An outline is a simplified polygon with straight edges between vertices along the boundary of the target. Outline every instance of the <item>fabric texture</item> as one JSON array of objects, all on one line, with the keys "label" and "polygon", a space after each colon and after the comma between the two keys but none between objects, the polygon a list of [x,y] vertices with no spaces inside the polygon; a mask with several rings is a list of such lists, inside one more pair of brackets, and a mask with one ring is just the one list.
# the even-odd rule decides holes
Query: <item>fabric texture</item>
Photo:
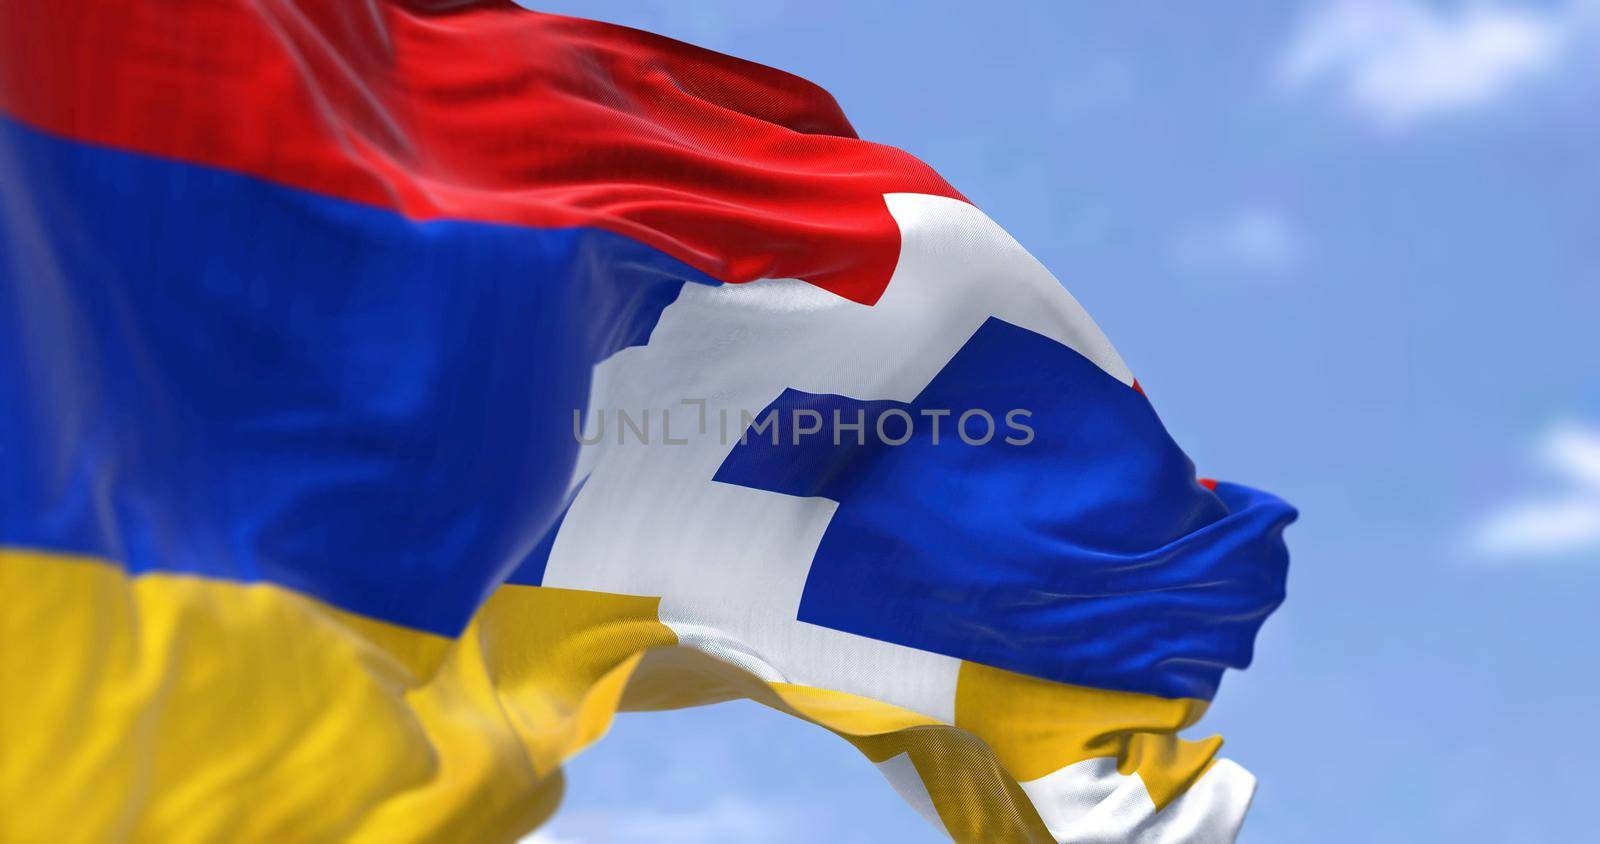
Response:
[{"label": "fabric texture", "polygon": [[62,0],[0,7],[0,655],[0,841],[515,841],[557,809],[563,762],[603,735],[615,714],[747,698],[819,725],[855,745],[932,825],[959,841],[1232,841],[1253,792],[1249,773],[1217,756],[1221,739],[1179,739],[1204,713],[1226,669],[1247,667],[1257,629],[1284,597],[1290,506],[1257,489],[1199,479],[1120,356],[1068,292],[1016,242],[923,164],[901,151],[861,140],[828,94],[788,74],[627,28],[533,13],[507,3]]}]

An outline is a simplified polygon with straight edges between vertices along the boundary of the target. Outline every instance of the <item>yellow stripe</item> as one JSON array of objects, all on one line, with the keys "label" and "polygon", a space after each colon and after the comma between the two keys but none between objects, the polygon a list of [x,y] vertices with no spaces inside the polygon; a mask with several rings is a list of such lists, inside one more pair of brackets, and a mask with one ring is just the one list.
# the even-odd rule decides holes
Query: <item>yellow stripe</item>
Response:
[{"label": "yellow stripe", "polygon": [[880,762],[902,753],[908,755],[924,784],[947,832],[957,842],[1054,842],[1030,801],[985,743],[966,730],[944,725],[898,731],[875,737],[845,737],[874,762]]},{"label": "yellow stripe", "polygon": [[1143,694],[1109,691],[1057,683],[973,663],[963,663],[958,677],[955,724],[984,739],[1007,770],[1019,781],[1035,780],[1068,765],[1091,758],[1116,757],[1121,774],[1139,773],[1157,808],[1165,806],[1197,780],[1210,765],[1222,743],[1220,737],[1187,742],[1174,734],[1198,721],[1208,704],[1198,699],[1167,699]]},{"label": "yellow stripe", "polygon": [[815,723],[846,739],[873,762],[881,762],[902,753],[909,754],[948,832],[957,842],[1053,842],[1028,799],[985,744],[970,733],[915,712],[867,698],[824,689],[781,683],[766,683],[730,665],[695,651],[678,648],[652,651],[644,657],[623,700],[623,709],[664,709],[745,697],[784,713]]},{"label": "yellow stripe", "polygon": [[1217,744],[1180,742],[1172,734],[1198,717],[1204,704],[1068,687],[968,664],[960,671],[955,727],[885,703],[829,690],[760,680],[726,663],[682,647],[658,619],[658,599],[514,585],[498,590],[456,642],[355,616],[281,588],[158,573],[132,578],[104,560],[0,549],[0,807],[0,841],[512,841],[553,812],[561,792],[560,764],[606,732],[616,711],[688,706],[745,697],[824,727],[848,740],[875,762],[908,753],[948,830],[959,841],[1049,841],[1043,825],[1017,784],[1091,756],[1115,756],[1123,772],[1139,771],[1159,806],[1204,772]]},{"label": "yellow stripe", "polygon": [[8,842],[195,841],[329,841],[512,840],[552,811],[560,793],[559,763],[604,731],[640,649],[676,640],[657,619],[655,599],[516,587],[500,590],[459,642],[350,616],[281,588],[161,574],[131,578],[102,561],[25,551],[0,551],[0,793],[0,840]]},{"label": "yellow stripe", "polygon": [[517,838],[552,812],[559,798],[559,765],[605,733],[610,725],[625,685],[646,648],[677,644],[675,634],[657,619],[658,599],[522,586],[504,586],[490,598],[441,670],[426,686],[408,693],[408,702],[426,727],[441,764],[427,786],[402,793],[382,803],[358,828],[357,840],[377,842],[414,841],[488,841]]}]

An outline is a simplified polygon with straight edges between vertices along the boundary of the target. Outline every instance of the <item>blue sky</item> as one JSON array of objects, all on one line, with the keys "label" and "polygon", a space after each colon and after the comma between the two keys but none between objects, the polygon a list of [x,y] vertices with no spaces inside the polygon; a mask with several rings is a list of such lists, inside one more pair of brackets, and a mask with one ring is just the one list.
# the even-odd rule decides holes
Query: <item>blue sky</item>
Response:
[{"label": "blue sky", "polygon": [[[1105,328],[1203,473],[1271,489],[1299,506],[1288,602],[1264,628],[1253,669],[1230,675],[1199,733],[1222,732],[1228,753],[1263,780],[1242,842],[1570,842],[1592,836],[1588,797],[1600,787],[1595,645],[1600,644],[1600,95],[1600,2],[1312,2],[1156,3],[610,2],[536,3],[540,8],[634,25],[802,74],[833,91],[863,136],[907,149],[929,162],[1051,268]],[[677,713],[623,716],[609,737],[570,766],[567,806],[540,840],[565,844],[628,841],[854,842],[939,840],[850,747],[815,728],[742,702]]]}]

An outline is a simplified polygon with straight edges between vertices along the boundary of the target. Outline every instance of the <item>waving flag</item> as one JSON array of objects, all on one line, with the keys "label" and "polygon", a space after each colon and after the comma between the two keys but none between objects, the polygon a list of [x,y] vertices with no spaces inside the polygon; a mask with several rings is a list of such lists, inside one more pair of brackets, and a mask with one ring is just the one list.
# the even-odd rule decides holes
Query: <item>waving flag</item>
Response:
[{"label": "waving flag", "polygon": [[1177,739],[1204,711],[1225,669],[1246,666],[1257,628],[1283,597],[1287,504],[1246,487],[1197,480],[1124,362],[1066,290],[985,215],[908,154],[860,140],[828,94],[793,76],[645,33],[488,2],[0,2],[0,691],[0,838],[9,841],[480,841],[516,839],[554,811],[562,762],[603,733],[614,713],[748,697],[828,728],[859,748],[931,823],[960,841],[1230,841],[1254,788],[1244,769],[1216,757],[1220,741]]}]

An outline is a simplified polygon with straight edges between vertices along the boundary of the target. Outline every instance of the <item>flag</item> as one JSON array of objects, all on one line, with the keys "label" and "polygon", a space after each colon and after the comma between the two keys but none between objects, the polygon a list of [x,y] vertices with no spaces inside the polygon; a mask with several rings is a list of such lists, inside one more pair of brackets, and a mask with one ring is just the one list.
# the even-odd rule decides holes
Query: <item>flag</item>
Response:
[{"label": "flag", "polygon": [[555,811],[562,763],[604,733],[615,713],[749,698],[826,728],[857,747],[933,825],[958,841],[1231,841],[1254,784],[1211,740],[1178,739],[1208,706],[1225,669],[1247,666],[1258,627],[1284,596],[1286,503],[1249,487],[1198,480],[1126,364],[1070,294],[1025,250],[921,161],[859,138],[827,92],[788,74],[636,30],[526,11],[508,3],[62,0],[0,4],[0,670],[0,837],[7,841],[513,841]]}]

